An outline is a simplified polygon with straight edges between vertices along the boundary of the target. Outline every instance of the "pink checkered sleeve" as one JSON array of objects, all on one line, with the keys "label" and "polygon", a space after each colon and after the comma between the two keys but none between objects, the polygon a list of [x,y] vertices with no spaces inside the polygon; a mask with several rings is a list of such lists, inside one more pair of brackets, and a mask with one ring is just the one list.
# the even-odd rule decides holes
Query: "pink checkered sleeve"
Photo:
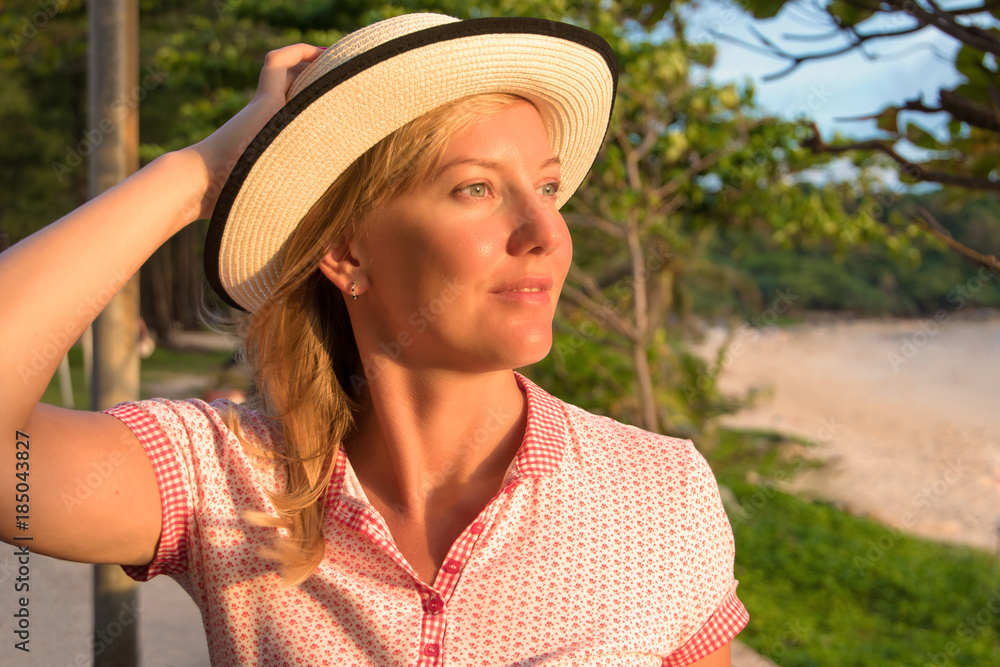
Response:
[{"label": "pink checkered sleeve", "polygon": [[162,519],[161,532],[155,556],[149,564],[141,566],[122,566],[126,574],[137,581],[146,581],[159,574],[180,574],[187,569],[187,541],[190,513],[190,506],[182,469],[175,452],[175,447],[156,420],[134,403],[123,403],[105,411],[123,422],[139,440],[146,452],[153,467],[159,488]]},{"label": "pink checkered sleeve", "polygon": [[734,582],[732,587],[712,615],[699,630],[683,645],[662,661],[663,667],[683,667],[706,657],[722,647],[736,636],[749,623],[749,614],[735,593],[738,582]]}]

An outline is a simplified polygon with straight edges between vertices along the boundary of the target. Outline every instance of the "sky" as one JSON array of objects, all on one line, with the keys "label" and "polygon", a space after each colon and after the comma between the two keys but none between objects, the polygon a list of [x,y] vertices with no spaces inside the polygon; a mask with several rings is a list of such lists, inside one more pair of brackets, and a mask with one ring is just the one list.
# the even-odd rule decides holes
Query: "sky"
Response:
[{"label": "sky", "polygon": [[[829,31],[822,27],[822,14],[805,3],[788,4],[773,20],[757,21],[725,0],[708,0],[691,17],[689,31],[690,37],[716,42],[719,57],[709,76],[717,82],[754,80],[758,103],[769,113],[787,117],[810,116],[816,120],[825,139],[829,140],[835,130],[846,136],[865,138],[879,136],[873,121],[848,121],[839,119],[872,115],[888,105],[900,103],[923,94],[924,101],[931,105],[936,104],[938,88],[955,86],[961,80],[951,64],[959,43],[930,27],[912,36],[870,41],[865,49],[880,56],[878,60],[869,60],[856,51],[837,57],[803,63],[792,73],[772,81],[764,81],[763,76],[786,69],[787,62],[713,37],[712,32],[721,33],[752,43],[758,42],[749,29],[751,25],[792,53],[806,53],[830,50],[843,43],[841,39],[821,41],[791,41],[781,36],[789,34],[814,36]],[[891,18],[879,24],[880,29],[897,30],[910,25],[905,18]],[[937,115],[924,124],[929,131],[944,119]]]}]

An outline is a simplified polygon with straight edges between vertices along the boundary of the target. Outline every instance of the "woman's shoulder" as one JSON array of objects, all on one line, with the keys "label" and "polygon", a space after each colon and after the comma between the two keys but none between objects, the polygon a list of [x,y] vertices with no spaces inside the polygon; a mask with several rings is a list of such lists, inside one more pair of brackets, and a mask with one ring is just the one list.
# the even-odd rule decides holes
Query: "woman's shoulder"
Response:
[{"label": "woman's shoulder", "polygon": [[225,399],[217,399],[210,403],[200,399],[179,400],[156,398],[120,404],[107,411],[125,423],[132,431],[163,479],[171,479],[185,487],[195,506],[202,508],[209,507],[222,508],[229,507],[230,501],[212,489],[229,489],[231,494],[239,491],[255,498],[263,497],[261,489],[278,490],[285,482],[280,466],[275,466],[284,450],[280,422],[251,407]]},{"label": "woman's shoulder", "polygon": [[656,433],[598,414],[593,413],[571,404],[565,404],[570,438],[582,452],[589,452],[591,456],[600,456],[623,464],[664,465],[672,467],[701,467],[705,460],[690,439]]},{"label": "woman's shoulder", "polygon": [[523,375],[516,374],[518,381],[527,394],[529,410],[529,421],[533,415],[535,424],[554,434],[565,430],[565,437],[571,440],[579,438],[600,443],[619,443],[623,441],[631,443],[636,447],[666,448],[680,450],[694,449],[690,440],[651,432],[616,420],[569,403],[541,387]]},{"label": "woman's shoulder", "polygon": [[189,442],[196,446],[219,446],[229,442],[242,440],[267,452],[281,447],[280,424],[277,419],[268,416],[250,406],[222,398],[207,402],[198,398],[182,399],[151,398],[123,403],[107,411],[133,427],[146,428],[159,431],[172,442]]},{"label": "woman's shoulder", "polygon": [[585,497],[598,498],[602,507],[611,507],[616,511],[626,511],[635,516],[689,515],[693,516],[691,525],[701,525],[710,520],[714,530],[721,536],[729,525],[717,518],[724,515],[719,497],[718,485],[711,467],[691,440],[653,432],[594,413],[564,402],[566,433],[560,470],[562,479],[572,487],[574,496],[581,503]]},{"label": "woman's shoulder", "polygon": [[529,381],[525,384],[529,392],[529,404],[534,403],[534,412],[539,420],[551,427],[561,420],[562,424],[549,429],[550,434],[559,432],[565,456],[583,465],[633,467],[637,464],[649,470],[686,469],[701,475],[707,468],[707,464],[691,440],[648,431],[587,410],[561,400]]}]

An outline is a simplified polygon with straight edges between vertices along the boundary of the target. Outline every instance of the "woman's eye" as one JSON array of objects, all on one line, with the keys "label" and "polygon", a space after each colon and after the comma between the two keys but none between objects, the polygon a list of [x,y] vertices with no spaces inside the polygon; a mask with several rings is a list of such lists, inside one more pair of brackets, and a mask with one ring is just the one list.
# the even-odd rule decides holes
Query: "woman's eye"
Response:
[{"label": "woman's eye", "polygon": [[558,193],[559,187],[559,183],[549,183],[544,185],[539,188],[539,192],[544,196],[554,196]]},{"label": "woman's eye", "polygon": [[482,198],[488,195],[488,186],[484,183],[477,183],[464,187],[459,192],[463,192],[474,198]]}]

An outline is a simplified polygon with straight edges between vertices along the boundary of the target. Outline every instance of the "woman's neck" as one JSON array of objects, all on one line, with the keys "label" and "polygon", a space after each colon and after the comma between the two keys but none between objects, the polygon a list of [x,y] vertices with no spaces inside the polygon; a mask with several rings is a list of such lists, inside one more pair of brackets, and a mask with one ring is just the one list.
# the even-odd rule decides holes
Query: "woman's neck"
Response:
[{"label": "woman's neck", "polygon": [[345,445],[355,472],[369,496],[375,496],[383,507],[389,506],[400,515],[423,519],[454,504],[478,503],[496,492],[505,472],[522,441],[526,422],[526,399],[511,371],[470,374],[447,371],[417,372],[398,366],[385,366],[369,380],[367,407],[359,417],[356,430]]}]

